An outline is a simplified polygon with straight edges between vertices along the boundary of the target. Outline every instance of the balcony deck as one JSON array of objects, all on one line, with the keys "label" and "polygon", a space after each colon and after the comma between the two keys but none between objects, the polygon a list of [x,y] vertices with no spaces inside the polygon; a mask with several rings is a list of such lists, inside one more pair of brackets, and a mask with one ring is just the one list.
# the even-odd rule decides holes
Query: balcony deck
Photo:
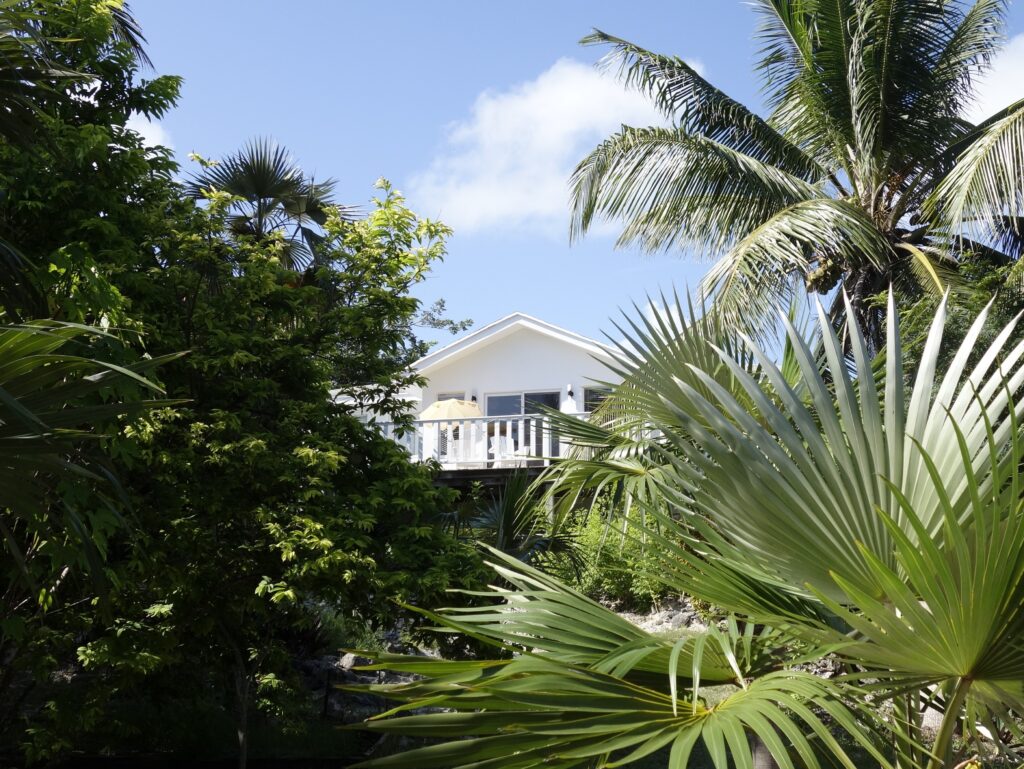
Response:
[{"label": "balcony deck", "polygon": [[421,462],[431,460],[437,461],[445,473],[462,472],[491,476],[492,472],[519,468],[540,469],[549,465],[552,459],[562,455],[567,447],[561,441],[546,416],[538,414],[414,421],[410,429],[402,430],[392,422],[377,423],[383,434],[399,443],[408,451],[413,461]]}]

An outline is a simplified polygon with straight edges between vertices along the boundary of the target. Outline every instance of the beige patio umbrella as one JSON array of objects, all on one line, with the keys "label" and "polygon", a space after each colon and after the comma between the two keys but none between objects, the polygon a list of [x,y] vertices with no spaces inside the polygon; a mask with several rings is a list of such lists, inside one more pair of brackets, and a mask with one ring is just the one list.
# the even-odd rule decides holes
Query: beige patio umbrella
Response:
[{"label": "beige patio umbrella", "polygon": [[482,417],[483,415],[478,405],[474,402],[456,399],[445,399],[433,403],[419,414],[419,420],[454,420]]}]

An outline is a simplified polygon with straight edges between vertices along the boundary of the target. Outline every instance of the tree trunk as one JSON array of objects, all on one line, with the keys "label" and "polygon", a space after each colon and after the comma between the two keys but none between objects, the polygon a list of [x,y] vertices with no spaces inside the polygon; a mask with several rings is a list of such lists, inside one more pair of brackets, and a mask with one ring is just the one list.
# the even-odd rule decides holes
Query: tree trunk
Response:
[{"label": "tree trunk", "polygon": [[874,357],[885,347],[886,338],[885,311],[877,307],[869,307],[869,299],[892,286],[879,282],[879,276],[873,270],[869,269],[862,272],[857,278],[850,296],[855,315],[853,321],[860,329],[865,338],[869,354]]},{"label": "tree trunk", "polygon": [[247,763],[249,724],[248,726],[249,706],[249,696],[251,682],[247,670],[243,667],[236,666],[235,676],[236,702],[236,728],[238,743],[238,769],[246,769]]},{"label": "tree trunk", "polygon": [[750,735],[749,740],[753,761],[753,769],[779,769],[779,765],[771,754],[764,742],[760,738],[755,735]]}]

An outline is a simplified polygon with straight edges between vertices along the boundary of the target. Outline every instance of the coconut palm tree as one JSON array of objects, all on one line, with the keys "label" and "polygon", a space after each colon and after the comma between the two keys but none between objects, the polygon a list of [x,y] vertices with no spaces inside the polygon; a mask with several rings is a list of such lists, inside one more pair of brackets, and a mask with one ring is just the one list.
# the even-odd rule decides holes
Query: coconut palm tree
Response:
[{"label": "coconut palm tree", "polygon": [[[716,88],[681,58],[660,55],[597,30],[581,42],[611,48],[603,63],[616,70],[625,83],[649,96],[665,117],[667,126],[624,127],[593,150],[577,167],[571,180],[573,204],[572,235],[579,238],[601,217],[622,222],[619,245],[636,245],[647,251],[687,249],[716,258],[701,287],[733,316],[762,327],[774,321],[773,309],[802,283],[823,295],[842,285],[871,350],[878,350],[884,338],[884,306],[869,300],[892,285],[909,291],[942,290],[958,260],[979,253],[1001,260],[1017,259],[1024,245],[1024,101],[1016,102],[975,126],[963,117],[973,98],[975,81],[1001,45],[1005,0],[979,0],[969,3],[930,0],[754,0],[762,16],[759,73],[766,96],[767,117],[762,117]],[[847,305],[837,297],[830,308],[834,322],[841,320]]]},{"label": "coconut palm tree", "polygon": [[[443,661],[385,655],[379,665],[424,675],[406,684],[371,687],[401,704],[366,728],[453,739],[365,765],[384,767],[620,767],[667,748],[670,768],[683,767],[699,742],[717,768],[751,767],[758,743],[783,767],[823,765],[827,753],[846,767],[854,766],[834,736],[839,730],[863,745],[880,765],[937,769],[953,765],[953,735],[959,731],[970,751],[1003,751],[1019,763],[1024,741],[1018,725],[1024,707],[1024,448],[1019,423],[1024,404],[1016,398],[1024,384],[1024,342],[1013,342],[1016,321],[1002,330],[988,349],[974,349],[987,317],[979,315],[945,371],[937,371],[946,307],[936,313],[917,372],[905,372],[898,323],[890,295],[884,366],[877,372],[848,297],[845,343],[822,306],[817,307],[817,351],[787,318],[783,318],[793,354],[780,364],[756,342],[739,338],[743,349],[668,340],[633,333],[614,364],[628,377],[621,390],[628,403],[639,389],[658,393],[646,444],[649,494],[636,499],[648,518],[640,524],[667,586],[710,602],[729,614],[725,629],[670,637],[648,634],[551,578],[492,551],[492,566],[514,589],[499,589],[485,606],[428,613],[441,625],[489,642],[504,652],[493,660]],[[806,672],[805,664],[832,659],[843,674],[826,679]],[[930,711],[941,719],[934,736],[927,737],[921,722]],[[409,715],[408,709],[423,706],[450,710]]]},{"label": "coconut palm tree", "polygon": [[320,228],[326,222],[330,208],[339,209],[344,218],[355,216],[355,209],[337,205],[332,198],[336,182],[330,179],[317,182],[307,176],[285,148],[266,138],[258,138],[250,141],[239,151],[219,161],[206,163],[202,171],[194,176],[188,188],[193,196],[200,200],[211,189],[227,192],[236,197],[233,207],[235,213],[230,222],[231,232],[237,236],[246,236],[262,239],[278,232],[284,236],[283,260],[288,267],[302,269],[314,261],[314,248],[323,238]]}]

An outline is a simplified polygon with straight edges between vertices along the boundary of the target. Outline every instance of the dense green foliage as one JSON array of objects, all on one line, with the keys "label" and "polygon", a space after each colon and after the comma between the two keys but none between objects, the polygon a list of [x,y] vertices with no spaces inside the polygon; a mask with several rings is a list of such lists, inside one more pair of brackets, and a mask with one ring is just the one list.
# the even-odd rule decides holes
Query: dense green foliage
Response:
[{"label": "dense green foliage", "polygon": [[580,592],[596,600],[630,611],[645,611],[670,592],[659,577],[659,562],[651,547],[627,531],[625,537],[620,527],[610,527],[607,519],[596,516],[586,516],[568,529],[576,535],[579,550],[578,558],[582,565],[582,569],[565,568],[560,574],[568,584],[574,584]]},{"label": "dense green foliage", "polygon": [[[10,135],[5,124],[0,142],[2,291],[2,388],[4,439],[2,610],[0,621],[0,725],[5,753],[23,725],[19,717],[37,680],[46,680],[57,665],[53,650],[75,639],[76,616],[87,609],[97,618],[109,610],[109,587],[115,579],[105,559],[123,533],[128,498],[112,471],[128,421],[156,404],[138,401],[156,387],[137,375],[150,372],[162,361],[138,355],[137,336],[109,325],[124,318],[124,301],[101,266],[109,258],[112,267],[140,249],[120,232],[140,234],[139,221],[157,222],[152,209],[125,203],[142,182],[166,189],[167,167],[159,157],[148,158],[135,136],[106,123],[119,108],[122,126],[131,107],[116,102],[131,100],[138,109],[158,114],[177,90],[174,79],[136,89],[125,84],[134,70],[132,27],[114,4],[39,3],[31,7],[6,3],[0,11],[4,46],[13,39],[34,62],[38,80],[31,81],[16,59],[4,58],[4,67],[16,67],[32,132]],[[68,38],[72,29],[82,29],[73,42],[84,64],[80,70],[68,70],[69,49],[58,51],[47,41]],[[110,72],[110,89],[98,96],[95,75],[104,70]],[[93,174],[97,183],[90,193],[78,178]],[[68,320],[101,325],[68,325]]]},{"label": "dense green foliage", "polygon": [[[159,118],[177,102],[180,79],[149,75],[140,29],[118,0],[28,0],[0,4],[0,661],[0,763],[60,758],[69,751],[237,754],[287,745],[337,755],[357,739],[317,728],[299,664],[347,643],[376,651],[385,667],[427,678],[372,691],[436,711],[372,722],[369,729],[453,740],[382,760],[381,766],[600,766],[646,760],[668,747],[673,769],[702,749],[715,767],[750,767],[759,746],[787,769],[832,759],[850,768],[849,743],[880,764],[936,769],[952,761],[955,732],[982,751],[985,725],[1010,757],[1022,751],[1024,551],[1019,394],[1024,352],[1014,321],[1024,302],[1019,266],[1023,107],[1018,103],[977,127],[959,118],[975,74],[995,48],[1003,3],[765,1],[766,70],[774,113],[765,121],[721,94],[684,63],[605,36],[627,80],[649,93],[675,122],[670,129],[623,129],[578,169],[576,227],[602,214],[627,218],[625,237],[652,249],[693,241],[727,253],[707,281],[720,306],[702,317],[691,308],[630,322],[614,366],[624,380],[591,421],[551,415],[573,450],[534,489],[518,476],[502,492],[459,500],[364,419],[405,419],[401,391],[419,381],[409,365],[427,350],[415,327],[466,328],[410,296],[445,250],[448,228],[415,215],[385,180],[364,210],[334,204],[331,181],[311,179],[285,149],[264,138],[190,171],[127,127],[133,114]],[[811,337],[789,326],[779,363],[733,325],[756,314],[755,333],[797,275],[814,291],[845,285]],[[718,627],[672,639],[638,629],[595,599],[639,610],[668,591],[685,592],[732,614]],[[428,638],[450,657],[492,646],[493,659],[450,660],[390,654],[382,632],[401,626],[400,643]],[[475,539],[489,543],[497,586],[485,594]],[[846,676],[822,679],[802,666],[833,659]],[[930,743],[920,725],[930,708],[945,714]],[[920,289],[939,281],[957,286],[946,303]],[[468,600],[475,604],[432,614],[428,608]],[[424,632],[437,621],[452,633]]]},{"label": "dense green foliage", "polygon": [[146,79],[139,76],[139,61],[131,45],[119,38],[111,10],[116,4],[72,2],[43,4],[47,12],[41,34],[73,39],[45,46],[46,55],[58,66],[82,74],[62,91],[46,91],[39,101],[34,140],[30,146],[8,143],[0,145],[0,231],[5,241],[16,246],[34,268],[29,275],[36,301],[14,309],[29,317],[49,317],[76,322],[108,322],[121,327],[131,326],[130,314],[116,284],[119,274],[137,269],[153,256],[153,239],[165,230],[164,219],[179,197],[170,178],[177,167],[166,149],[145,147],[141,137],[125,126],[133,112],[158,119],[176,100],[181,79],[169,76]]},{"label": "dense green foliage", "polygon": [[[427,350],[413,328],[425,315],[409,292],[444,254],[445,226],[416,217],[385,181],[363,215],[318,201],[315,237],[299,232],[308,259],[297,265],[292,232],[275,226],[248,232],[237,223],[247,201],[216,185],[215,162],[201,161],[207,184],[191,192],[175,180],[179,168],[167,149],[148,147],[126,124],[133,113],[159,118],[177,100],[177,77],[142,78],[141,38],[126,10],[114,2],[37,3],[20,41],[65,82],[32,94],[33,141],[0,141],[0,231],[10,269],[2,286],[5,322],[47,318],[47,325],[0,329],[4,432],[4,588],[0,634],[0,761],[20,753],[43,759],[67,750],[186,749],[169,733],[147,742],[139,737],[181,711],[207,714],[205,732],[220,723],[219,745],[234,740],[244,763],[251,714],[293,730],[303,730],[313,707],[296,671],[295,658],[329,652],[339,628],[392,626],[400,612],[393,601],[434,604],[450,586],[476,586],[479,566],[473,546],[447,534],[442,522],[454,502],[451,492],[434,485],[431,466],[411,464],[403,450],[360,420],[359,412],[399,419],[401,389],[417,381],[408,365]],[[142,373],[156,378],[166,395],[156,402]],[[40,451],[30,464],[25,436],[38,440]],[[434,308],[426,318],[438,326],[453,325]],[[15,17],[25,9],[5,6],[0,12]],[[36,354],[35,370],[22,361]]]},{"label": "dense green foliage", "polygon": [[[169,394],[188,402],[160,413],[132,431],[138,455],[121,476],[135,508],[136,542],[119,571],[115,618],[78,649],[78,662],[107,681],[105,688],[93,682],[90,703],[74,702],[75,715],[84,726],[121,697],[137,698],[154,672],[213,692],[235,714],[241,731],[254,704],[280,717],[307,715],[291,660],[294,653],[324,648],[318,633],[322,606],[372,625],[394,619],[392,600],[432,604],[453,584],[471,585],[474,572],[472,549],[447,536],[437,522],[452,503],[451,492],[434,487],[430,468],[411,465],[399,446],[369,429],[330,393],[335,382],[370,381],[376,390],[363,394],[384,409],[404,380],[400,373],[420,349],[407,338],[405,324],[417,305],[404,292],[438,254],[444,229],[413,217],[385,185],[375,210],[360,222],[327,221],[326,265],[308,279],[282,266],[272,244],[222,241],[226,197],[213,197],[207,210],[196,209],[159,244],[161,266],[123,284],[151,352],[184,349],[189,354],[165,368],[162,379]],[[74,725],[63,712],[58,722],[64,740],[74,733]]]}]

